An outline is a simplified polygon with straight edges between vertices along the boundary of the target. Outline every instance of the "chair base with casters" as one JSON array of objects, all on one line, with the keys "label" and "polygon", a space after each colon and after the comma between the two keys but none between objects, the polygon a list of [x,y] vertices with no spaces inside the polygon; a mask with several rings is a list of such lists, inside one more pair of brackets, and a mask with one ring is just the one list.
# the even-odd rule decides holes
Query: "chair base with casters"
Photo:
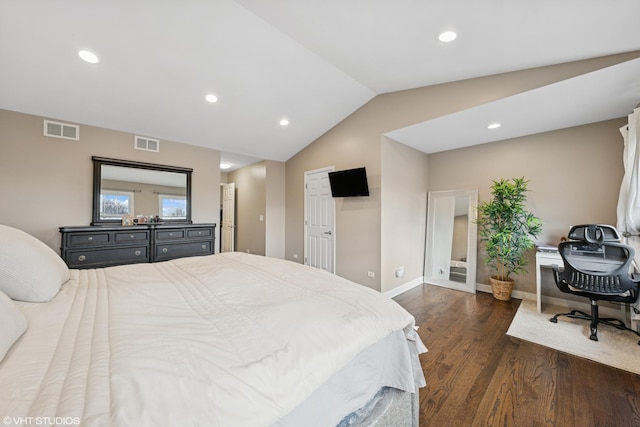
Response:
[{"label": "chair base with casters", "polygon": [[[590,321],[590,334],[589,338],[594,341],[598,341],[597,333],[598,329],[598,324],[604,324],[620,330],[627,330],[634,333],[640,337],[640,333],[633,329],[627,327],[625,323],[621,320],[616,318],[603,318],[599,317],[599,308],[596,301],[591,301],[591,315],[579,310],[573,310],[568,313],[559,313],[548,319],[553,323],[557,323],[560,316],[565,316],[570,318],[586,320]],[[640,345],[640,339],[637,344]]]},{"label": "chair base with casters", "polygon": [[598,324],[608,325],[620,330],[628,330],[640,337],[639,332],[626,326],[623,320],[612,318],[600,318],[599,313],[598,301],[604,301],[633,304],[640,294],[640,275],[631,272],[631,264],[635,255],[634,249],[630,246],[619,243],[620,237],[616,229],[610,225],[588,224],[571,227],[567,241],[559,243],[558,248],[564,264],[564,268],[552,265],[555,282],[561,292],[590,299],[591,315],[579,310],[573,310],[567,313],[559,313],[549,319],[553,323],[558,323],[558,317],[562,316],[590,321],[590,340],[597,341]]}]

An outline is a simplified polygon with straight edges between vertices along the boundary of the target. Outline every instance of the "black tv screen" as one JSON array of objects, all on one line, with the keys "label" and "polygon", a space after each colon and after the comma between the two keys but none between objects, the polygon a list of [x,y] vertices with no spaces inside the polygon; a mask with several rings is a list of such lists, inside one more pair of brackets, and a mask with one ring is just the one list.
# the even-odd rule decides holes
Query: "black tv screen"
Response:
[{"label": "black tv screen", "polygon": [[369,190],[365,167],[331,172],[328,173],[331,189],[333,197],[346,197],[369,196]]}]

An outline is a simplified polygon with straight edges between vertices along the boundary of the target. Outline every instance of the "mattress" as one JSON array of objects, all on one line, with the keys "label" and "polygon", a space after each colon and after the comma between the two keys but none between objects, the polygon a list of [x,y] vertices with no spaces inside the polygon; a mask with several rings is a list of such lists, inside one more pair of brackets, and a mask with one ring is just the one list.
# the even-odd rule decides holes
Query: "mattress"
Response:
[{"label": "mattress", "polygon": [[415,331],[413,317],[391,300],[374,291],[325,272],[291,262],[240,253],[227,253],[209,256],[186,258],[160,263],[131,265],[89,270],[74,270],[58,295],[50,303],[17,303],[28,319],[28,329],[0,364],[0,414],[11,419],[6,425],[21,425],[26,417],[39,417],[42,425],[52,422],[90,426],[154,426],[158,425],[255,426],[291,426],[314,420],[320,425],[333,425],[374,397],[382,386],[412,392],[425,384],[417,355],[426,350]]}]

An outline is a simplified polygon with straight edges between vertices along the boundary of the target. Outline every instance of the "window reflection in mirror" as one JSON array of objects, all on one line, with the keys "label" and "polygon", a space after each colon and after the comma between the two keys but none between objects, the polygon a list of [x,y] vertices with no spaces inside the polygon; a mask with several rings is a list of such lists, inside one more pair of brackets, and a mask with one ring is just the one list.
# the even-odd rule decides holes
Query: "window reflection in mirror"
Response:
[{"label": "window reflection in mirror", "polygon": [[165,219],[186,219],[186,198],[187,197],[175,194],[171,195],[167,194],[159,194],[159,202],[160,218]]},{"label": "window reflection in mirror", "polygon": [[134,200],[134,193],[130,191],[123,191],[115,190],[103,187],[100,194],[100,219],[122,219],[123,215],[135,215]]}]

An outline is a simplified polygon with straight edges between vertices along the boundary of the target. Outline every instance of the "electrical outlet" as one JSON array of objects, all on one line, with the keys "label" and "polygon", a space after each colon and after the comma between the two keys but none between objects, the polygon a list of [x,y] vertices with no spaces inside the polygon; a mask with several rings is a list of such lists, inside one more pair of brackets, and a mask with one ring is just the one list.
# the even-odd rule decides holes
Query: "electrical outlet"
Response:
[{"label": "electrical outlet", "polygon": [[298,259],[298,254],[293,254],[293,259]]},{"label": "electrical outlet", "polygon": [[375,277],[375,273],[372,271],[368,271],[367,273],[368,277],[374,278]]},{"label": "electrical outlet", "polygon": [[395,271],[395,277],[398,278],[402,278],[404,275],[405,271],[404,266],[400,266],[402,267],[398,267]]}]

